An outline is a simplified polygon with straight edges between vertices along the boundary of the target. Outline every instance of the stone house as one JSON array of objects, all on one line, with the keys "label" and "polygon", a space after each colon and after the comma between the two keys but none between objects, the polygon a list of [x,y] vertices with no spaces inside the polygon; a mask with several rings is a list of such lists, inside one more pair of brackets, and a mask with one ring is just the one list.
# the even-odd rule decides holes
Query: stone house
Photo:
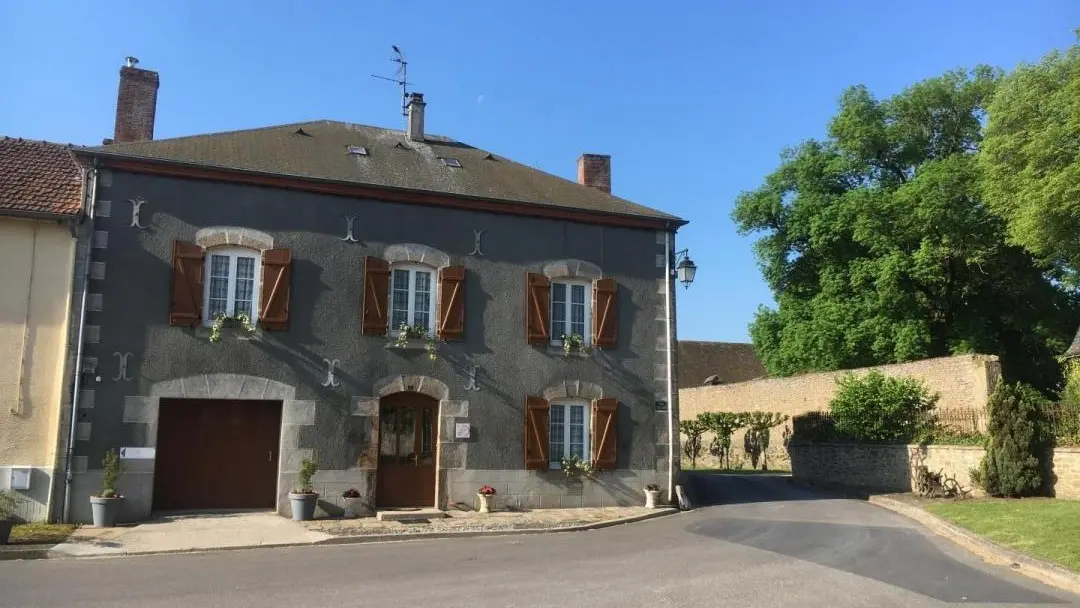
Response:
[{"label": "stone house", "polygon": [[[287,495],[305,458],[319,462],[315,480],[323,513],[340,513],[342,490],[357,488],[371,509],[402,507],[472,508],[481,483],[496,487],[499,506],[523,508],[639,504],[649,482],[670,490],[678,474],[678,449],[668,441],[677,417],[672,260],[676,231],[685,221],[612,195],[610,157],[584,154],[579,160],[577,184],[426,130],[424,96],[412,93],[404,132],[329,120],[160,140],[152,139],[159,75],[130,63],[121,69],[114,140],[78,151],[96,185],[91,292],[98,309],[87,312],[77,408],[72,511],[80,522],[89,519],[86,497],[99,485],[98,463],[109,449],[123,449],[125,519],[136,520],[166,509],[272,508],[288,514]],[[600,472],[592,480],[569,480],[558,467],[571,454],[592,462]]]},{"label": "stone house", "polygon": [[77,242],[86,225],[82,211],[84,174],[68,146],[0,136],[0,256],[4,260],[0,270],[0,360],[4,361],[0,369],[0,490],[9,490],[21,495],[15,516],[25,520],[47,520],[56,501],[54,493],[58,457],[64,453],[68,437],[59,427],[61,413],[70,403],[68,381],[69,375],[67,353],[75,342],[69,319],[73,288],[78,292],[81,283],[73,280],[77,259],[84,259],[89,241]]}]

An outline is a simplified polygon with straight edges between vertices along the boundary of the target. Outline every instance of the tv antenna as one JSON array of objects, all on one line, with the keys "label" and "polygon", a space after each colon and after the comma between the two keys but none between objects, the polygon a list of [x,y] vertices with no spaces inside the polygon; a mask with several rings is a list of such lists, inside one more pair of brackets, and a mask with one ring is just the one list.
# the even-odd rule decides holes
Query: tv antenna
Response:
[{"label": "tv antenna", "polygon": [[400,49],[396,45],[392,45],[393,56],[389,59],[399,65],[393,77],[387,77],[371,74],[372,77],[396,83],[401,87],[402,95],[402,116],[407,117],[408,113],[408,85],[412,84],[407,81],[407,67],[408,63]]}]

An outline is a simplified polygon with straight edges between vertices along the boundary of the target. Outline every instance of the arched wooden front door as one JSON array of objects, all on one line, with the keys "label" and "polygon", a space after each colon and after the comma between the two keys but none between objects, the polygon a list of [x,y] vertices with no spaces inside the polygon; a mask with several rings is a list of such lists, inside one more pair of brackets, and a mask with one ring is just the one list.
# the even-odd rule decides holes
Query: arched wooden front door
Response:
[{"label": "arched wooden front door", "polygon": [[379,507],[434,507],[435,501],[438,401],[426,395],[410,392],[402,392],[383,397],[380,402],[379,421],[379,455],[376,488],[376,501]]}]

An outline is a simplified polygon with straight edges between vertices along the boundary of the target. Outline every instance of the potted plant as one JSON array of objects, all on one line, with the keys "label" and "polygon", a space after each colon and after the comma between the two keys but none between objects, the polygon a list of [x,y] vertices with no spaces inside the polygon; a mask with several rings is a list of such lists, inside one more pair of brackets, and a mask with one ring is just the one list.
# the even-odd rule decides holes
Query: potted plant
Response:
[{"label": "potted plant", "polygon": [[250,316],[243,313],[236,315],[228,315],[220,312],[215,318],[210,329],[209,342],[216,343],[221,340],[221,332],[223,328],[239,328],[249,333],[255,332],[256,328],[252,322]]},{"label": "potted plant", "polygon": [[105,454],[102,461],[102,490],[98,495],[89,497],[92,509],[93,526],[103,528],[115,526],[116,518],[124,497],[116,490],[116,483],[122,472],[118,453],[114,449],[110,449]]},{"label": "potted plant", "polygon": [[646,501],[645,506],[647,508],[653,509],[657,508],[657,504],[660,496],[660,488],[658,484],[653,483],[647,485],[645,488]]},{"label": "potted plant", "polygon": [[493,509],[495,500],[496,490],[491,485],[484,484],[478,490],[477,494],[479,501],[479,513],[490,513]]},{"label": "potted plant", "polygon": [[591,462],[582,459],[576,455],[571,455],[560,460],[560,468],[567,477],[572,478],[590,477],[594,475],[595,469]]},{"label": "potted plant", "polygon": [[296,521],[305,521],[313,519],[317,501],[319,495],[314,490],[311,484],[311,480],[318,468],[317,464],[312,459],[304,459],[298,472],[298,483],[289,495],[291,506],[292,519]]},{"label": "potted plant", "polygon": [[394,345],[399,348],[406,348],[411,340],[423,340],[425,344],[425,351],[429,359],[433,360],[437,359],[435,338],[428,331],[424,325],[419,324],[411,326],[404,322],[399,326],[397,338]]},{"label": "potted plant", "polygon": [[561,337],[564,356],[568,357],[575,351],[582,355],[589,355],[589,347],[585,345],[584,337],[579,334],[563,334]]},{"label": "potted plant", "polygon": [[343,516],[347,518],[358,518],[357,507],[360,503],[361,496],[359,492],[356,488],[349,488],[342,493],[342,497],[344,501],[344,511]]},{"label": "potted plant", "polygon": [[18,495],[10,491],[4,490],[0,492],[0,545],[7,544],[14,522],[13,520],[15,508],[22,500]]}]

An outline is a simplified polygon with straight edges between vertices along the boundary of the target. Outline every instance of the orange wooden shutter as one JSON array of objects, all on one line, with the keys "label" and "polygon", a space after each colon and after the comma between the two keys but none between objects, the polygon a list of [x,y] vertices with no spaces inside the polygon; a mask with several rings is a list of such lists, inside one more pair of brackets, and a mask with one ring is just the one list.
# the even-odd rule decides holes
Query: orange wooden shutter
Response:
[{"label": "orange wooden shutter", "polygon": [[595,280],[593,286],[593,345],[599,348],[613,348],[617,347],[618,329],[618,287],[615,280],[604,278]]},{"label": "orange wooden shutter", "polygon": [[439,296],[437,332],[437,337],[442,340],[454,340],[459,341],[464,339],[465,309],[465,266],[450,266],[441,269],[439,273]]},{"label": "orange wooden shutter", "polygon": [[599,470],[611,470],[616,468],[617,450],[618,401],[613,398],[602,398],[594,401],[592,411],[592,458],[594,467]]},{"label": "orange wooden shutter", "polygon": [[549,404],[547,400],[541,397],[527,396],[525,410],[525,436],[524,440],[525,454],[525,469],[530,470],[547,470],[549,466]]},{"label": "orange wooden shutter", "polygon": [[194,326],[201,322],[203,295],[203,265],[204,253],[202,247],[193,243],[175,241],[173,253],[173,272],[170,298],[169,325]]},{"label": "orange wooden shutter", "polygon": [[389,263],[385,260],[367,255],[364,264],[364,289],[362,318],[363,316],[363,335],[376,336],[386,335],[389,321],[388,313],[390,278],[390,270]]},{"label": "orange wooden shutter", "polygon": [[526,332],[528,344],[545,344],[550,342],[550,279],[544,275],[535,273],[526,273]]},{"label": "orange wooden shutter", "polygon": [[272,249],[263,251],[262,274],[259,320],[260,325],[267,330],[287,330],[289,319],[289,306],[291,294],[290,284],[291,274],[291,249]]}]

